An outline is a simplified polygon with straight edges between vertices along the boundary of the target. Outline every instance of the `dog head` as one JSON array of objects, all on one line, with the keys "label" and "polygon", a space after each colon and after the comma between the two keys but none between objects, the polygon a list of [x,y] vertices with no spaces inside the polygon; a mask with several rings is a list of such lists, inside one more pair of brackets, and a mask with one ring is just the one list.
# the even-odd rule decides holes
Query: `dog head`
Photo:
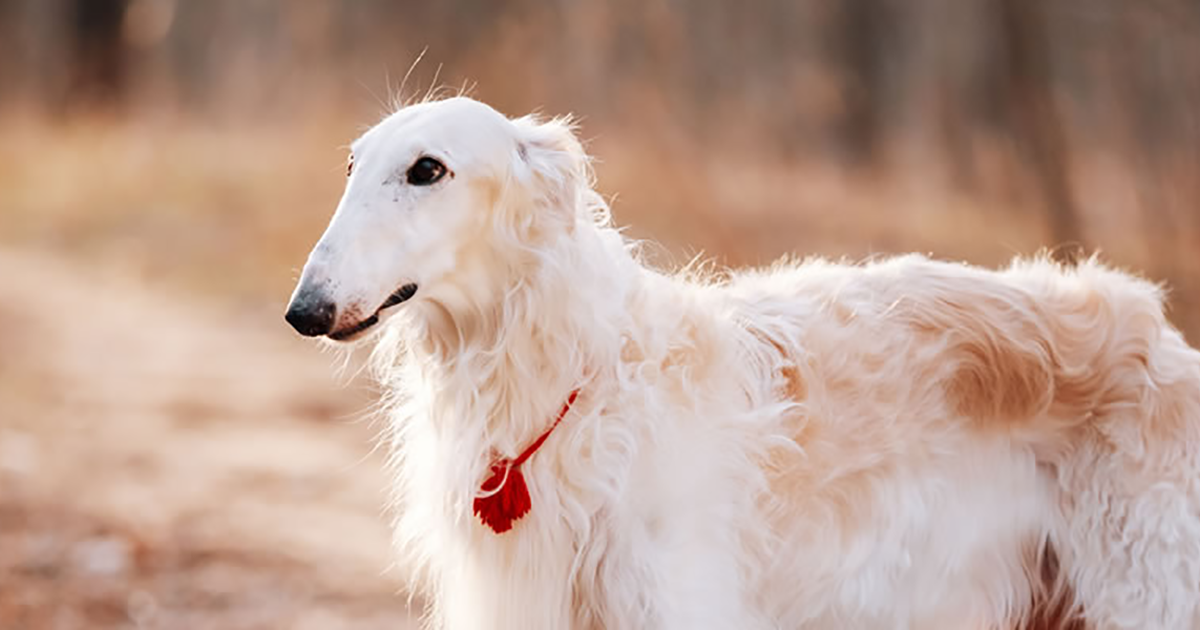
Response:
[{"label": "dog head", "polygon": [[346,341],[361,338],[408,303],[434,299],[445,306],[501,297],[522,259],[536,252],[540,243],[572,229],[579,216],[580,195],[589,187],[586,156],[567,124],[561,121],[540,122],[532,118],[509,119],[488,106],[466,97],[410,105],[392,114],[352,143],[346,188],[327,229],[310,254],[287,310],[286,319],[300,334]]}]

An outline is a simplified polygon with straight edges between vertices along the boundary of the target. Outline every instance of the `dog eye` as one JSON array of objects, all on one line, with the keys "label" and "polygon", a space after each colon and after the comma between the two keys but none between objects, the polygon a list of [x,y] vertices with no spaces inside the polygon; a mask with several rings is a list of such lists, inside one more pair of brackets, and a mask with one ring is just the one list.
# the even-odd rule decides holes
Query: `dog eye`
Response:
[{"label": "dog eye", "polygon": [[353,170],[354,164],[354,158],[353,153],[349,154],[346,175],[348,177],[350,176]]},{"label": "dog eye", "polygon": [[409,184],[420,186],[425,186],[430,185],[438,181],[446,174],[447,170],[446,166],[436,159],[426,156],[418,159],[407,171],[407,180]]}]

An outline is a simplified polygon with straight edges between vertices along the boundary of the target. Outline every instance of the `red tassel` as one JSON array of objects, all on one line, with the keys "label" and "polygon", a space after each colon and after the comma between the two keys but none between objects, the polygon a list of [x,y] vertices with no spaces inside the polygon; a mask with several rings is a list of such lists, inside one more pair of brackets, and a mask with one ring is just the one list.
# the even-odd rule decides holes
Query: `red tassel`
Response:
[{"label": "red tassel", "polygon": [[531,499],[520,467],[506,460],[492,465],[492,475],[482,484],[481,489],[486,495],[476,497],[473,506],[474,513],[498,535],[512,529],[513,522],[525,516],[531,509]]},{"label": "red tassel", "polygon": [[532,507],[529,491],[520,467],[538,450],[561,421],[577,398],[579,389],[571,392],[553,424],[531,444],[514,460],[503,459],[492,464],[490,476],[481,485],[481,496],[476,496],[473,503],[473,511],[485,525],[489,527],[497,534],[501,534],[512,529],[513,523],[528,514]]}]

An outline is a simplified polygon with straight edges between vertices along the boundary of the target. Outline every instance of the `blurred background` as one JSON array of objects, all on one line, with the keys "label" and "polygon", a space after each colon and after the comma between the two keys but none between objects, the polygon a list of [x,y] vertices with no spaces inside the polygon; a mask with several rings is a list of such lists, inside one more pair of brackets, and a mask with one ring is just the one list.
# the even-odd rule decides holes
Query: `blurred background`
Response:
[{"label": "blurred background", "polygon": [[912,250],[988,265],[1047,248],[1064,261],[1091,251],[1171,286],[1171,317],[1195,343],[1200,331],[1200,5],[1190,0],[777,0],[745,3],[625,0],[607,2],[311,0],[0,0],[0,630],[59,628],[403,628],[412,623],[388,557],[382,458],[373,448],[372,386],[339,358],[293,336],[281,318],[294,278],[340,196],[348,142],[400,98],[464,90],[509,114],[575,112],[618,222],[665,245],[655,259],[670,266],[699,253],[731,265],[765,263],[789,251],[852,258]]}]

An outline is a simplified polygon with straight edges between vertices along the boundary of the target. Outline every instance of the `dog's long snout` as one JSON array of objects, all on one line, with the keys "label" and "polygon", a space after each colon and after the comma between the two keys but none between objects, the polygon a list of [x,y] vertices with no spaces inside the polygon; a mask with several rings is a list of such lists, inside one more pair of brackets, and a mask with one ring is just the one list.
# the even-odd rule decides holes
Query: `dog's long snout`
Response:
[{"label": "dog's long snout", "polygon": [[336,305],[321,291],[309,288],[300,290],[293,298],[285,316],[286,321],[298,332],[302,335],[310,337],[324,335],[331,332],[334,324],[336,312]]}]

